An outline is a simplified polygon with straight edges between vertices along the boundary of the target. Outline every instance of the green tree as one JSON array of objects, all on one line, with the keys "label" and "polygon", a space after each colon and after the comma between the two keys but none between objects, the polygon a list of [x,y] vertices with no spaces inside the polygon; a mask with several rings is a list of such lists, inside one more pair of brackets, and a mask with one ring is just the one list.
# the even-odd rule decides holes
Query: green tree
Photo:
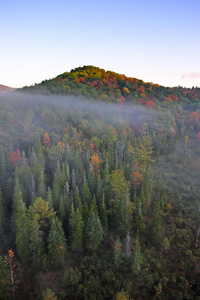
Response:
[{"label": "green tree", "polygon": [[17,209],[16,214],[16,243],[18,255],[23,264],[26,264],[29,260],[29,239],[30,229],[30,225],[27,213],[27,209],[25,203],[24,203],[22,198],[20,198]]},{"label": "green tree", "polygon": [[51,227],[48,238],[48,251],[49,261],[52,266],[56,268],[60,268],[64,263],[64,257],[66,250],[66,241],[63,229],[62,228],[61,224],[57,217],[53,217],[51,223]]},{"label": "green tree", "polygon": [[81,214],[79,210],[79,208],[77,208],[77,210],[73,213],[71,223],[72,239],[72,243],[71,247],[73,251],[77,252],[82,250],[83,244],[83,231],[84,225]]}]

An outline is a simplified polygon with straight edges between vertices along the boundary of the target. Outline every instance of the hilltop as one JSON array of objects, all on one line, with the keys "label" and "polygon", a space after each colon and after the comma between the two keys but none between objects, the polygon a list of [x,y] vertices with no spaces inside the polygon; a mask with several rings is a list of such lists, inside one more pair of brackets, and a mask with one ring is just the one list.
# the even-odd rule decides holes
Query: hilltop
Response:
[{"label": "hilltop", "polygon": [[200,88],[195,88],[191,89],[179,87],[170,88],[158,85],[151,82],[145,82],[136,78],[128,77],[127,76],[110,71],[106,71],[97,67],[91,66],[84,66],[73,69],[69,72],[63,73],[52,79],[43,81],[42,82],[31,87],[24,87],[24,90],[28,90],[34,92],[39,92],[47,94],[58,94],[82,96],[89,98],[99,99],[110,102],[116,102],[123,103],[125,102],[141,104],[150,107],[160,103],[175,103],[181,101],[187,104],[191,102],[194,106],[200,99]]},{"label": "hilltop", "polygon": [[0,84],[0,93],[3,93],[15,90],[16,89],[3,85]]}]

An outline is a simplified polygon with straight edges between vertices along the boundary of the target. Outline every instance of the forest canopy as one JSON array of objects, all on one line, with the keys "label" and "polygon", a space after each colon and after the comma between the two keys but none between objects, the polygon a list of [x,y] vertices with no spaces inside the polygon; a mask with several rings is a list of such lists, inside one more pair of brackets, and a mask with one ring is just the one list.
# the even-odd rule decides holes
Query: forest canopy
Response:
[{"label": "forest canopy", "polygon": [[85,66],[60,75],[54,79],[45,81],[32,87],[26,87],[19,91],[0,95],[0,295],[0,299],[159,299],[199,299],[200,289],[200,214],[199,172],[200,168],[200,89],[168,88],[90,66]]}]

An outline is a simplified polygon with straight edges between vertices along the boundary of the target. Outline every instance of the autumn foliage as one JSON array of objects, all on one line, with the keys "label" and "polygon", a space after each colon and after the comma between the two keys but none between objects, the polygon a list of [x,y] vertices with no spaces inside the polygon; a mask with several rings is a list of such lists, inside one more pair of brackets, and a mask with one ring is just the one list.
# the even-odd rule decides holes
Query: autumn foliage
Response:
[{"label": "autumn foliage", "polygon": [[146,102],[146,107],[152,107],[156,104],[151,100],[150,100]]},{"label": "autumn foliage", "polygon": [[44,144],[46,148],[50,148],[51,144],[50,138],[48,133],[44,133],[43,140],[43,144]]},{"label": "autumn foliage", "polygon": [[10,160],[13,164],[17,164],[21,159],[20,152],[18,148],[17,150],[12,152],[10,159]]},{"label": "autumn foliage", "polygon": [[93,168],[94,175],[96,179],[98,174],[101,161],[98,155],[99,154],[94,153],[91,158],[92,170]]},{"label": "autumn foliage", "polygon": [[91,143],[91,148],[93,152],[95,149],[95,144],[93,143]]},{"label": "autumn foliage", "polygon": [[142,184],[143,180],[143,177],[139,170],[139,165],[136,161],[135,165],[134,170],[132,174],[132,182],[133,186],[138,187]]}]

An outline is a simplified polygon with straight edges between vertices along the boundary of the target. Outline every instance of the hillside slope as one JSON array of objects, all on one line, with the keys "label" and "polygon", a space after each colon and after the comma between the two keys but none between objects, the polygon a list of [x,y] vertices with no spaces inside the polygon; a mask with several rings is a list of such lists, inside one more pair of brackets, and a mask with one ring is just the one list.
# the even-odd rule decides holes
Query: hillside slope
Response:
[{"label": "hillside slope", "polygon": [[40,92],[48,94],[56,94],[79,95],[89,98],[101,99],[105,101],[118,102],[122,103],[124,102],[137,103],[151,107],[161,102],[166,104],[182,101],[186,103],[190,103],[192,102],[195,106],[200,99],[200,88],[190,89],[179,87],[170,88],[151,83],[152,82],[146,83],[141,80],[123,75],[113,72],[104,70],[97,67],[89,66],[85,66],[73,69],[69,72],[64,73],[50,80],[46,80],[41,83],[31,87],[24,87],[24,90],[28,90],[34,92]]},{"label": "hillside slope", "polygon": [[15,90],[16,89],[3,85],[0,84],[0,93],[5,93],[6,92]]}]

